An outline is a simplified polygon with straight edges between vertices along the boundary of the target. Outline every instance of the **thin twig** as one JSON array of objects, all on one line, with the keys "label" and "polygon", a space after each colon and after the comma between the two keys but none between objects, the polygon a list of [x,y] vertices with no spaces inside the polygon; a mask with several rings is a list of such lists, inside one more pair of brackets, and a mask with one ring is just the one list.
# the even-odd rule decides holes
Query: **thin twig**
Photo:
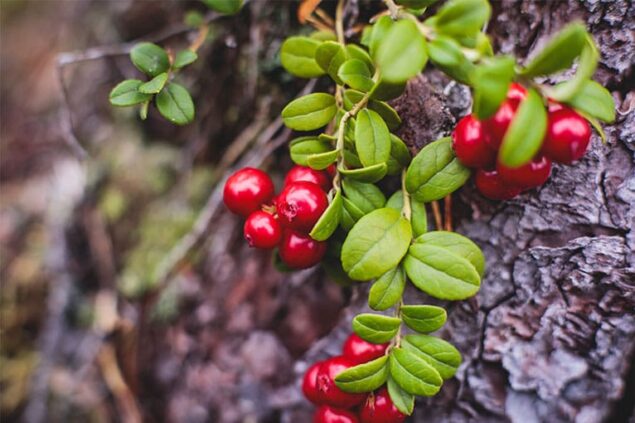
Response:
[{"label": "thin twig", "polygon": [[442,220],[439,203],[436,200],[431,202],[431,205],[435,221],[435,225],[437,230],[442,230],[443,226]]},{"label": "thin twig", "polygon": [[444,198],[444,214],[445,230],[450,232],[453,231],[452,218],[452,198],[451,194]]},{"label": "thin twig", "polygon": [[136,423],[142,421],[142,415],[135,398],[124,379],[117,361],[116,353],[114,347],[109,343],[105,343],[97,356],[97,360],[101,370],[103,378],[116,401],[121,415],[124,421],[128,423]]}]

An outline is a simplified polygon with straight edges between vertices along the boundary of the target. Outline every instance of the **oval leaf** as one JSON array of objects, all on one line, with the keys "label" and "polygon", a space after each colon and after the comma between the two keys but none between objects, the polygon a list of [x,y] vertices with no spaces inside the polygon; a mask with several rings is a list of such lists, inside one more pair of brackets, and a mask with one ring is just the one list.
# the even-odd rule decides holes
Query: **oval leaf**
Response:
[{"label": "oval leaf", "polygon": [[379,344],[389,342],[396,334],[401,324],[401,320],[398,318],[375,314],[366,313],[358,315],[353,319],[352,326],[354,332],[363,339],[372,343]]},{"label": "oval leaf", "polygon": [[325,41],[317,49],[315,53],[315,59],[317,63],[339,86],[342,82],[338,75],[338,71],[340,67],[346,60],[346,52],[340,43],[332,41]]},{"label": "oval leaf", "polygon": [[155,94],[160,92],[164,87],[166,83],[168,78],[168,74],[164,72],[158,75],[151,80],[139,86],[139,92],[147,94]]},{"label": "oval leaf", "polygon": [[339,168],[339,172],[347,177],[361,182],[372,183],[376,182],[382,179],[386,175],[388,167],[386,163],[379,163],[373,166],[358,168],[360,169],[345,169]]},{"label": "oval leaf", "polygon": [[346,198],[363,214],[361,215],[367,214],[376,209],[383,207],[386,203],[386,199],[384,195],[378,187],[372,184],[364,183],[352,180],[348,178],[344,178],[342,184]]},{"label": "oval leaf", "polygon": [[529,89],[527,96],[521,103],[504,137],[498,154],[498,158],[503,165],[510,167],[520,167],[532,160],[541,147],[547,127],[547,114],[541,96],[533,89]]},{"label": "oval leaf", "polygon": [[410,351],[400,348],[395,348],[390,352],[389,364],[390,375],[401,388],[410,394],[422,396],[433,396],[439,391],[443,381],[439,374],[427,361]]},{"label": "oval leaf", "polygon": [[182,68],[192,63],[198,59],[198,54],[191,50],[187,49],[179,52],[176,56],[173,64],[173,68],[178,69]]},{"label": "oval leaf", "polygon": [[308,166],[307,160],[309,156],[328,152],[332,151],[331,143],[322,141],[315,137],[300,137],[290,142],[290,154],[291,158],[297,165]]},{"label": "oval leaf", "polygon": [[294,130],[307,131],[315,130],[324,126],[334,117],[337,110],[335,99],[332,95],[324,93],[313,93],[294,100],[285,107],[281,114],[284,122],[286,126]]},{"label": "oval leaf", "polygon": [[412,161],[407,171],[406,180],[406,188],[418,201],[428,202],[442,198],[455,191],[465,183],[470,175],[470,170],[462,165],[455,156],[451,144],[451,140],[449,137],[432,142],[421,150]]},{"label": "oval leaf", "polygon": [[451,344],[437,337],[425,335],[406,335],[402,341],[403,348],[416,354],[422,358],[436,370],[443,379],[449,379],[454,375],[462,360],[460,352]]},{"label": "oval leaf", "polygon": [[398,137],[393,134],[390,134],[391,144],[390,157],[387,163],[388,167],[387,173],[391,175],[395,175],[400,173],[402,169],[407,167],[411,160],[411,155],[408,148],[402,140]]},{"label": "oval leaf", "polygon": [[473,103],[473,112],[479,120],[483,120],[488,118],[495,114],[506,97],[509,86],[515,73],[514,69],[515,61],[512,57],[498,57],[488,59],[482,64],[473,70],[472,84],[474,88]]},{"label": "oval leaf", "polygon": [[361,218],[350,231],[343,245],[342,252],[342,263],[345,270],[352,279],[359,280],[367,280],[381,276],[399,263],[408,250],[412,235],[410,223],[395,209],[383,208],[374,211]]},{"label": "oval leaf", "polygon": [[434,332],[442,327],[446,321],[447,315],[446,311],[440,307],[428,305],[405,305],[400,308],[403,321],[409,327],[417,332],[424,333]]},{"label": "oval leaf", "polygon": [[282,45],[280,56],[281,62],[284,68],[290,73],[296,76],[304,78],[311,78],[320,76],[324,74],[323,70],[317,63],[315,59],[315,55],[317,48],[321,45],[320,41],[307,37],[296,36],[287,38]]},{"label": "oval leaf", "polygon": [[413,411],[414,407],[414,403],[415,397],[411,394],[402,389],[394,380],[390,375],[387,380],[387,389],[390,397],[393,403],[398,410],[402,413],[406,415],[411,415]]},{"label": "oval leaf", "polygon": [[385,35],[379,42],[376,57],[376,63],[381,73],[381,79],[389,83],[396,84],[404,83],[422,71],[427,61],[426,45],[425,40],[415,23],[409,20],[402,20],[393,24],[388,30]]},{"label": "oval leaf", "polygon": [[416,239],[414,243],[421,244],[427,244],[446,249],[449,251],[466,259],[470,262],[481,276],[484,274],[485,266],[485,258],[480,248],[472,241],[466,237],[454,232],[442,231],[433,231],[421,236]]},{"label": "oval leaf", "polygon": [[354,89],[366,92],[370,91],[374,84],[370,70],[366,64],[362,61],[357,59],[349,59],[341,65],[338,71],[339,79],[344,83]]},{"label": "oval leaf", "polygon": [[345,48],[348,57],[352,59],[356,59],[361,61],[366,64],[367,68],[372,72],[374,67],[372,60],[368,52],[361,47],[355,44],[347,44]]},{"label": "oval leaf", "polygon": [[210,8],[220,13],[231,15],[239,12],[243,4],[243,0],[203,0],[204,3]]},{"label": "oval leaf", "polygon": [[156,104],[159,111],[164,117],[173,123],[179,125],[184,125],[189,123],[194,119],[195,113],[194,103],[188,91],[181,85],[174,83],[169,83],[156,97]]},{"label": "oval leaf", "polygon": [[384,274],[375,281],[370,289],[368,301],[369,306],[374,310],[383,311],[395,305],[400,300],[404,290],[406,282],[405,276],[405,272],[401,266],[397,266]]},{"label": "oval leaf", "polygon": [[[378,113],[384,121],[390,130],[396,130],[401,124],[401,119],[396,111],[389,105],[385,102],[371,99],[367,104],[367,108]],[[355,106],[354,105],[360,102],[365,95],[361,92],[353,89],[349,89],[344,92],[344,104],[348,111]]]},{"label": "oval leaf", "polygon": [[[411,217],[410,221],[413,231],[413,236],[418,237],[427,232],[427,212],[424,204],[411,197]],[[403,207],[403,194],[401,190],[398,190],[392,195],[386,204],[386,206],[401,211]]]},{"label": "oval leaf", "polygon": [[355,144],[358,156],[365,167],[374,165],[380,163],[384,163],[389,159],[391,146],[390,133],[387,126],[379,114],[371,110],[364,109],[359,112],[356,122],[355,131]]},{"label": "oval leaf", "polygon": [[324,241],[330,237],[337,228],[341,220],[342,215],[343,203],[341,191],[337,190],[333,199],[318,221],[313,228],[309,235],[314,239],[318,241]]},{"label": "oval leaf", "polygon": [[457,36],[470,36],[480,31],[489,18],[491,13],[491,8],[487,0],[451,0],[446,2],[436,15],[435,25],[438,31],[442,33]]},{"label": "oval leaf", "polygon": [[138,91],[139,87],[144,83],[142,81],[134,79],[129,79],[121,82],[110,91],[109,100],[113,106],[122,107],[130,106],[146,102],[152,98],[152,96],[148,94],[144,94]]},{"label": "oval leaf", "polygon": [[614,122],[616,113],[614,100],[609,91],[605,88],[596,82],[591,80],[587,80],[582,85],[579,91],[569,100],[565,103],[572,107],[602,121],[609,123]]},{"label": "oval leaf", "polygon": [[307,166],[308,166],[316,170],[321,170],[325,169],[336,161],[338,156],[338,150],[334,150],[323,153],[314,154],[307,157]]},{"label": "oval leaf", "polygon": [[432,40],[427,44],[430,60],[445,73],[460,82],[465,84],[469,84],[471,80],[471,75],[475,67],[475,65],[467,59],[463,52],[459,43],[450,37],[441,35]]},{"label": "oval leaf", "polygon": [[388,374],[388,356],[383,356],[374,360],[350,368],[338,374],[335,378],[336,385],[345,392],[356,393],[361,393],[370,392],[382,386],[386,381]]},{"label": "oval leaf", "polygon": [[144,42],[134,46],[130,53],[131,60],[138,69],[144,73],[153,77],[168,70],[170,65],[168,56],[166,51],[158,45],[148,42]]}]

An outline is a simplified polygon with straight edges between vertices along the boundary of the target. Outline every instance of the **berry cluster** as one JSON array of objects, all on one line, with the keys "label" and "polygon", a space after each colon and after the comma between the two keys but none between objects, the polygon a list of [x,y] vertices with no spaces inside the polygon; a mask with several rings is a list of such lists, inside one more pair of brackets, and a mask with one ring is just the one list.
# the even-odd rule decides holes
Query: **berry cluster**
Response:
[{"label": "berry cluster", "polygon": [[302,389],[307,399],[319,407],[316,411],[314,417],[314,423],[399,423],[404,421],[406,417],[394,406],[385,386],[369,394],[358,394],[343,392],[335,383],[335,377],[344,370],[357,365],[371,361],[384,355],[389,344],[374,344],[366,341],[355,334],[351,334],[343,345],[343,354],[314,364],[306,372],[303,380]]},{"label": "berry cluster", "polygon": [[540,186],[548,180],[551,170],[552,161],[564,164],[570,164],[584,156],[590,140],[591,130],[588,122],[574,110],[561,104],[549,101],[547,130],[540,151],[528,164],[515,168],[507,167],[497,160],[498,151],[520,104],[526,96],[527,92],[520,84],[512,83],[508,91],[507,97],[492,118],[481,121],[472,115],[468,115],[460,120],[453,134],[453,147],[457,157],[463,165],[476,169],[475,182],[477,188],[484,196],[496,200],[506,200],[517,196],[520,192]]},{"label": "berry cluster", "polygon": [[276,197],[274,185],[270,177],[261,170],[253,168],[244,168],[231,175],[224,186],[224,204],[233,212],[246,218],[244,226],[244,236],[251,247],[266,249],[278,247],[278,253],[283,263],[292,269],[302,269],[310,267],[318,263],[326,253],[326,242],[313,240],[308,234],[329,204],[327,193],[331,185],[330,171],[318,171],[304,166],[295,166],[286,175],[282,191]]}]

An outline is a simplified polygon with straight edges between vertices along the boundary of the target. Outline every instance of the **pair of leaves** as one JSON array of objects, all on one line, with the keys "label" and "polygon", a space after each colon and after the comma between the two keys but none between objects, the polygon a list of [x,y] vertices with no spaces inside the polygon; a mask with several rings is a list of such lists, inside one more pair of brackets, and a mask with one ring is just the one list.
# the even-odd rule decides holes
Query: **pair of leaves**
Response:
[{"label": "pair of leaves", "polygon": [[321,128],[327,124],[336,114],[337,108],[334,96],[326,93],[313,93],[294,100],[283,109],[281,115],[286,126],[292,129],[302,131],[309,131]]}]

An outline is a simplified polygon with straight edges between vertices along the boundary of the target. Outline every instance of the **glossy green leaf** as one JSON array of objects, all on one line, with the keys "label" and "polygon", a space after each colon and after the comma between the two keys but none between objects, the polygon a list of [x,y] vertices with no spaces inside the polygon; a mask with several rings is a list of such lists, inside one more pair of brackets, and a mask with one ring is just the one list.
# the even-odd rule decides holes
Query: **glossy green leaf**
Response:
[{"label": "glossy green leaf", "polygon": [[[411,197],[411,218],[410,220],[413,231],[413,236],[418,237],[427,232],[427,212],[424,204]],[[403,192],[400,190],[394,193],[387,202],[385,206],[401,211],[403,207]]]},{"label": "glossy green leaf", "polygon": [[402,413],[406,415],[412,415],[414,408],[415,397],[411,394],[402,389],[394,380],[390,375],[387,380],[387,389],[390,397],[393,403],[398,410]]},{"label": "glossy green leaf", "polygon": [[412,236],[411,224],[398,211],[388,208],[381,208],[373,211],[361,218],[350,231],[342,247],[342,262],[344,269],[353,280],[368,280],[379,277],[398,264],[407,252]]},{"label": "glossy green leaf", "polygon": [[359,60],[366,64],[367,68],[372,71],[374,69],[374,65],[372,60],[369,54],[366,50],[359,46],[355,44],[347,44],[345,48],[346,49],[347,57]]},{"label": "glossy green leaf", "polygon": [[343,203],[341,191],[337,190],[335,195],[329,205],[311,231],[309,235],[314,239],[320,241],[324,241],[330,238],[339,225],[341,220],[343,207]]},{"label": "glossy green leaf", "polygon": [[437,14],[434,22],[435,26],[440,33],[458,36],[462,36],[471,35],[480,31],[489,18],[491,13],[491,8],[487,0],[450,0],[443,5]]},{"label": "glossy green leaf", "polygon": [[343,175],[347,177],[361,182],[372,183],[376,182],[380,180],[386,175],[387,171],[387,163],[379,163],[372,166],[355,169],[339,169],[339,172]]},{"label": "glossy green leaf", "polygon": [[[401,119],[396,111],[389,105],[385,102],[371,99],[367,104],[367,108],[378,113],[384,121],[390,130],[396,130],[401,124]],[[347,89],[344,93],[344,104],[348,111],[355,106],[354,105],[361,101],[364,95],[362,92],[351,89]]]},{"label": "glossy green leaf", "polygon": [[198,59],[197,53],[191,50],[188,49],[178,52],[176,56],[173,64],[173,68],[178,69],[182,68],[192,63]]},{"label": "glossy green leaf", "polygon": [[112,89],[109,95],[109,101],[113,106],[122,107],[130,106],[146,102],[153,97],[150,95],[141,93],[137,90],[143,83],[142,81],[134,79],[129,79],[121,82]]},{"label": "glossy green leaf", "polygon": [[480,287],[480,276],[472,264],[466,259],[444,248],[425,244],[414,244],[410,248],[404,262],[406,273],[415,286],[433,297],[446,300],[462,300],[474,295]]},{"label": "glossy green leaf", "polygon": [[402,20],[393,24],[388,30],[384,37],[379,42],[375,61],[381,73],[381,79],[389,83],[396,84],[404,83],[422,71],[427,61],[426,44],[425,40],[415,23],[409,20]]},{"label": "glossy green leaf", "polygon": [[243,4],[243,0],[202,0],[208,7],[220,13],[231,15],[239,12]]},{"label": "glossy green leaf", "polygon": [[410,394],[422,396],[433,396],[440,390],[443,380],[437,371],[425,360],[416,354],[403,348],[395,348],[390,351],[389,362],[390,375],[401,388]]},{"label": "glossy green leaf", "polygon": [[596,82],[588,79],[581,87],[578,93],[565,103],[570,106],[602,121],[609,123],[614,122],[616,113],[615,104],[613,98],[608,90]]},{"label": "glossy green leaf", "polygon": [[390,148],[391,144],[390,137],[390,133],[387,126],[379,114],[371,110],[363,109],[358,113],[355,130],[355,144],[358,156],[364,167],[386,162],[390,156]]},{"label": "glossy green leaf", "polygon": [[344,48],[340,43],[333,41],[325,41],[317,49],[315,53],[315,59],[318,64],[337,84],[341,85],[342,81],[338,75],[338,71],[347,58],[346,52]]},{"label": "glossy green leaf", "polygon": [[400,265],[391,269],[378,278],[376,280],[370,288],[368,303],[371,308],[375,310],[382,311],[388,309],[396,304],[401,298],[406,284],[405,273],[404,269]]},{"label": "glossy green leaf", "polygon": [[504,56],[487,59],[473,70],[472,78],[473,92],[473,112],[479,120],[484,120],[495,114],[506,97],[509,86],[515,74],[515,61],[512,57]]},{"label": "glossy green leaf", "polygon": [[349,59],[341,65],[338,71],[338,77],[343,83],[354,89],[366,92],[370,91],[374,85],[371,72],[367,65],[363,61],[356,59]]},{"label": "glossy green leaf", "polygon": [[432,231],[416,238],[415,243],[420,244],[427,244],[443,248],[468,260],[475,268],[479,275],[483,276],[485,268],[485,258],[480,248],[472,241],[468,238],[455,232],[443,231]]},{"label": "glossy green leaf", "polygon": [[461,49],[461,45],[452,38],[448,36],[439,35],[432,40],[427,44],[430,60],[439,68],[444,72],[461,83],[469,84],[471,80],[471,75],[475,68],[474,64],[468,60]]},{"label": "glossy green leaf", "polygon": [[352,327],[354,332],[363,339],[369,342],[379,344],[389,342],[396,334],[401,324],[401,320],[399,318],[376,314],[366,313],[357,315],[353,320]]},{"label": "glossy green leaf", "polygon": [[541,97],[534,89],[529,89],[527,96],[521,103],[504,137],[498,154],[498,158],[503,165],[510,167],[519,167],[531,161],[541,148],[547,126],[547,113]]},{"label": "glossy green leaf", "polygon": [[363,166],[357,155],[355,151],[353,151],[350,149],[346,148],[344,151],[344,160],[346,164],[349,168],[362,168]]},{"label": "glossy green leaf", "polygon": [[370,37],[369,48],[370,56],[376,60],[379,47],[389,30],[394,25],[394,21],[388,16],[381,16],[375,23],[372,28],[372,31]]},{"label": "glossy green leaf", "polygon": [[292,129],[302,131],[311,131],[325,126],[334,117],[337,110],[335,99],[331,94],[321,93],[313,93],[294,100],[284,108],[281,115],[286,126]]},{"label": "glossy green leaf", "polygon": [[346,197],[364,214],[369,213],[374,210],[383,207],[386,203],[386,199],[384,195],[378,187],[372,184],[359,182],[348,178],[343,178],[342,185]]},{"label": "glossy green leaf", "polygon": [[342,228],[346,231],[350,231],[357,221],[362,217],[363,217],[364,213],[359,210],[349,199],[343,198],[343,207],[341,224]]},{"label": "glossy green leaf", "polygon": [[388,356],[383,356],[373,360],[350,368],[338,374],[335,378],[336,385],[345,392],[356,393],[361,393],[370,392],[382,386],[386,381],[388,374]]},{"label": "glossy green leaf", "polygon": [[153,77],[158,75],[161,73],[168,71],[170,65],[167,53],[164,49],[157,45],[152,43],[144,42],[134,46],[130,53],[131,60],[138,69],[144,73]]},{"label": "glossy green leaf", "polygon": [[408,8],[417,9],[419,9],[427,7],[433,4],[439,0],[397,0],[396,3]]},{"label": "glossy green leaf", "polygon": [[308,157],[313,155],[330,152],[332,149],[330,142],[321,141],[321,140],[313,136],[309,136],[305,137],[299,137],[290,142],[290,156],[294,163],[303,166],[308,166]]},{"label": "glossy green leaf", "polygon": [[316,50],[321,45],[320,41],[308,37],[297,36],[287,38],[282,45],[280,56],[281,62],[284,68],[290,73],[296,76],[306,78],[311,78],[320,76],[324,74],[324,70],[319,66],[315,59]]},{"label": "glossy green leaf", "polygon": [[402,140],[394,134],[390,134],[391,144],[390,156],[387,162],[388,169],[387,172],[390,175],[397,175],[410,164],[412,158],[408,148]]},{"label": "glossy green leaf", "polygon": [[421,333],[428,333],[433,332],[441,328],[445,323],[447,316],[445,309],[444,308],[430,305],[405,305],[401,307],[401,315],[404,322],[409,328]]},{"label": "glossy green leaf", "polygon": [[192,122],[195,116],[195,110],[193,101],[188,91],[181,85],[171,82],[156,96],[156,103],[159,113],[171,122],[178,125],[184,125]]},{"label": "glossy green leaf", "polygon": [[407,83],[390,83],[383,79],[381,79],[378,83],[377,82],[371,91],[371,99],[379,101],[386,101],[391,100],[400,96],[404,91]]},{"label": "glossy green leaf", "polygon": [[561,102],[567,102],[577,95],[584,85],[593,75],[596,69],[599,58],[599,52],[592,37],[588,33],[585,37],[585,42],[574,77],[569,80],[554,87],[546,90],[549,97]]},{"label": "glossy green leaf", "polygon": [[307,166],[317,170],[321,170],[325,169],[336,161],[338,156],[338,151],[336,150],[326,152],[317,154],[309,155],[307,158]]},{"label": "glossy green leaf", "polygon": [[433,142],[424,147],[414,158],[408,168],[406,178],[406,187],[408,191],[417,201],[428,202],[442,198],[460,188],[469,178],[471,171],[462,165],[455,156],[451,144],[451,139],[447,137]]},{"label": "glossy green leaf", "polygon": [[459,351],[451,344],[437,337],[426,335],[406,335],[402,341],[402,347],[406,350],[410,351],[421,357],[436,370],[443,379],[449,379],[454,375],[462,360]]},{"label": "glossy green leaf", "polygon": [[521,74],[528,77],[532,77],[552,74],[570,67],[574,61],[581,53],[585,44],[586,30],[583,24],[577,22],[568,25],[554,36],[544,47],[528,64],[521,72]]},{"label": "glossy green leaf", "polygon": [[147,119],[149,106],[150,100],[146,101],[147,102],[142,103],[139,111],[139,115],[141,120],[145,120]]},{"label": "glossy green leaf", "polygon": [[138,90],[142,93],[147,94],[155,94],[160,92],[164,87],[166,83],[168,78],[168,74],[164,72],[158,75],[151,80],[139,86]]},{"label": "glossy green leaf", "polygon": [[589,122],[589,123],[596,131],[601,138],[602,142],[605,143],[607,142],[606,135],[598,119],[580,110],[577,110],[578,113]]}]

